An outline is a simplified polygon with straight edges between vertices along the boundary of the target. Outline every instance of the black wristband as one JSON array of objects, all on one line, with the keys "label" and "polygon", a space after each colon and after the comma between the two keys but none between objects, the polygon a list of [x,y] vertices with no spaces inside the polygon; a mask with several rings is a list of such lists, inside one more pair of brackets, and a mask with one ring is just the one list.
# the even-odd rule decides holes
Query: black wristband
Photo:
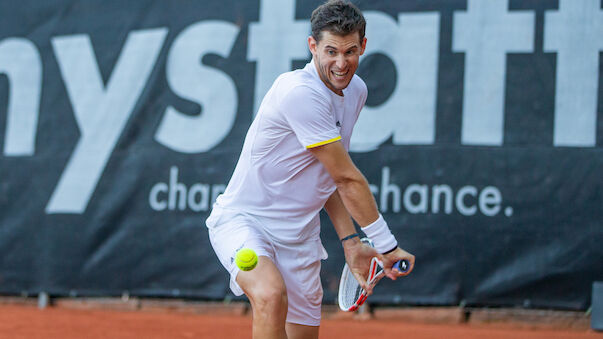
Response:
[{"label": "black wristband", "polygon": [[351,239],[355,237],[360,237],[360,234],[359,233],[355,233],[350,235],[349,235],[341,239],[341,242],[343,242],[343,241]]},{"label": "black wristband", "polygon": [[398,248],[397,244],[395,247],[381,254],[385,255],[388,254],[392,252]]}]

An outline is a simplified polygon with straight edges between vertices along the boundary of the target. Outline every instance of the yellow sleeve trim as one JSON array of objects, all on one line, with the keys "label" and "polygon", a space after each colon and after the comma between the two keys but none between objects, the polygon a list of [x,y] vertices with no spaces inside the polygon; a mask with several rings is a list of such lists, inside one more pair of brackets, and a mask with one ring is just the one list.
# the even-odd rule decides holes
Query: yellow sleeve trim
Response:
[{"label": "yellow sleeve trim", "polygon": [[307,149],[313,148],[327,144],[337,141],[341,139],[341,136],[337,136],[337,137],[323,141],[306,146]]}]

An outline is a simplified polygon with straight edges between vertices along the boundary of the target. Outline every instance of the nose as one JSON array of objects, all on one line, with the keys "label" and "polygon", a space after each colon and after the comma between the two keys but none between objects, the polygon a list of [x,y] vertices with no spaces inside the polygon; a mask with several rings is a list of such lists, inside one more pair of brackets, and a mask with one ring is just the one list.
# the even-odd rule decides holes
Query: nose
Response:
[{"label": "nose", "polygon": [[336,61],[336,65],[339,70],[343,70],[345,67],[347,62],[345,56],[342,54],[341,54],[337,57]]}]

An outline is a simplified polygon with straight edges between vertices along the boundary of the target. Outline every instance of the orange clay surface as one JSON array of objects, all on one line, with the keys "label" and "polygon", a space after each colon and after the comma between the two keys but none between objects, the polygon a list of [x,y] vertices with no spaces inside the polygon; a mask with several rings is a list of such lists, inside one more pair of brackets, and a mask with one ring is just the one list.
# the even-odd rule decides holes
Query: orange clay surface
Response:
[{"label": "orange clay surface", "polygon": [[[168,310],[142,311],[124,311],[97,309],[81,310],[58,307],[52,307],[41,310],[34,306],[22,305],[0,305],[0,338],[21,339],[19,338],[44,339],[58,338],[65,339],[89,339],[104,338],[119,339],[142,338],[146,339],[161,338],[251,338],[251,316],[206,315],[177,312]],[[493,325],[432,325],[386,320],[325,319],[321,326],[320,339],[386,338],[441,339],[468,338],[492,339],[513,338],[531,339],[580,338],[603,338],[603,334],[588,330],[535,330],[504,327],[497,327]]]}]

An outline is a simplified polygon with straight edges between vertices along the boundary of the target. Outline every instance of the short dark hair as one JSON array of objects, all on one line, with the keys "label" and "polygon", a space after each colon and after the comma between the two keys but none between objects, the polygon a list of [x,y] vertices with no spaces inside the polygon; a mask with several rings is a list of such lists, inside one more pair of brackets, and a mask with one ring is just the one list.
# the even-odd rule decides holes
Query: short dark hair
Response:
[{"label": "short dark hair", "polygon": [[312,13],[311,18],[312,37],[318,42],[321,37],[321,32],[325,30],[337,35],[342,36],[355,32],[359,32],[361,42],[365,35],[366,21],[361,11],[355,5],[348,1],[344,0],[330,0],[315,9]]}]

